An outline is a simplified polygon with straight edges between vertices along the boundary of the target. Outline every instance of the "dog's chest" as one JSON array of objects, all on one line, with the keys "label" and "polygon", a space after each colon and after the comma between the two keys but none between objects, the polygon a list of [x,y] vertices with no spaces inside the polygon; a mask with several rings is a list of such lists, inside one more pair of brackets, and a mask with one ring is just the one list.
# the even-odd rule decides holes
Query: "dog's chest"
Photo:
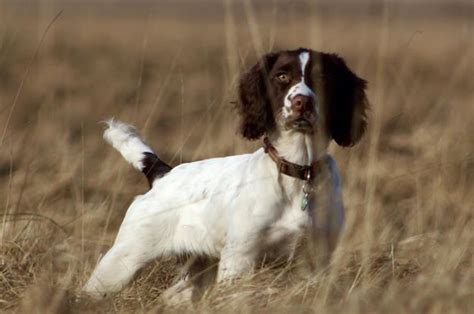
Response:
[{"label": "dog's chest", "polygon": [[305,231],[309,225],[310,220],[309,211],[308,209],[302,210],[303,193],[300,186],[292,190],[282,209],[282,212],[279,218],[271,225],[267,234],[267,241],[269,245],[272,245],[287,241],[293,241],[300,237]]},{"label": "dog's chest", "polygon": [[308,200],[304,195],[304,193],[300,192],[302,193],[298,193],[284,209],[283,214],[279,223],[283,226],[285,226],[290,229],[300,229],[306,227],[309,217],[309,212],[308,207],[304,205]]},{"label": "dog's chest", "polygon": [[[306,232],[312,223],[314,223],[315,216],[321,209],[321,202],[324,198],[324,194],[326,194],[325,187],[328,182],[324,173],[321,173],[317,179],[306,189],[303,189],[305,182],[284,177],[282,181],[282,194],[284,199],[281,214],[277,220],[270,226],[268,236],[268,241],[270,245],[279,244],[288,240],[297,240]],[[305,191],[310,191],[305,196]]]}]

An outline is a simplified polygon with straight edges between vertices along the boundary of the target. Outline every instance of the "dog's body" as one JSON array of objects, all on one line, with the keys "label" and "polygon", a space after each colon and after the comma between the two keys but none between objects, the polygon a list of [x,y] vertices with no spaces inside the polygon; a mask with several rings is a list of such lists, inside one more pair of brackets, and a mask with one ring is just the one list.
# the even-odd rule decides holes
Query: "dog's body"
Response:
[{"label": "dog's body", "polygon": [[[130,127],[118,122],[111,121],[104,137],[131,163],[146,174],[152,185],[151,190],[135,199],[128,210],[113,246],[100,262],[84,288],[87,293],[98,298],[120,290],[129,282],[137,270],[158,256],[186,254],[200,257],[199,262],[188,267],[192,274],[198,274],[211,265],[205,261],[218,260],[217,281],[238,277],[252,269],[260,258],[291,256],[298,240],[309,225],[320,231],[313,234],[326,237],[331,248],[343,226],[344,216],[340,178],[335,160],[325,152],[331,138],[344,146],[354,144],[365,130],[365,109],[367,105],[364,91],[365,82],[355,76],[337,56],[318,53],[303,49],[268,55],[242,77],[239,90],[241,123],[241,132],[247,139],[256,139],[265,134],[281,158],[291,165],[306,165],[319,164],[318,171],[306,180],[282,173],[270,156],[262,148],[251,154],[211,159],[180,165],[171,170],[166,166],[144,171],[147,166],[147,156],[157,158]],[[320,75],[330,75],[328,83],[319,81]],[[310,193],[311,207],[303,206],[301,201],[307,201]],[[351,93],[343,97],[330,89],[339,86],[337,93]],[[351,116],[334,117],[338,110]],[[305,185],[313,185],[309,193]],[[315,219],[316,215],[325,219]],[[339,109],[330,107],[340,105]]]}]

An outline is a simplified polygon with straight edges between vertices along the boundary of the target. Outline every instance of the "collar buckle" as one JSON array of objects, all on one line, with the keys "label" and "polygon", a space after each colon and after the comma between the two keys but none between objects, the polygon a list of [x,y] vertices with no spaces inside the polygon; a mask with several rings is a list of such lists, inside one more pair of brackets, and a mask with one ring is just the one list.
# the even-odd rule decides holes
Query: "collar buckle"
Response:
[{"label": "collar buckle", "polygon": [[286,175],[308,182],[308,183],[312,180],[320,166],[319,161],[315,161],[310,165],[299,165],[288,161],[280,157],[275,147],[271,144],[269,139],[266,136],[263,141],[264,143],[264,150],[276,164],[279,172]]}]

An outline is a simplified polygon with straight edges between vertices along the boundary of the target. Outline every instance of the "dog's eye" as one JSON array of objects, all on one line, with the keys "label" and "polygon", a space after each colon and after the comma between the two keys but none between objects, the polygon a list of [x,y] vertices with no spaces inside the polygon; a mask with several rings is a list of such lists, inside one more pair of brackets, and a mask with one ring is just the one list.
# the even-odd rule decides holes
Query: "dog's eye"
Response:
[{"label": "dog's eye", "polygon": [[290,80],[289,76],[287,75],[289,74],[283,73],[278,73],[277,76],[278,80],[283,83],[288,83]]}]

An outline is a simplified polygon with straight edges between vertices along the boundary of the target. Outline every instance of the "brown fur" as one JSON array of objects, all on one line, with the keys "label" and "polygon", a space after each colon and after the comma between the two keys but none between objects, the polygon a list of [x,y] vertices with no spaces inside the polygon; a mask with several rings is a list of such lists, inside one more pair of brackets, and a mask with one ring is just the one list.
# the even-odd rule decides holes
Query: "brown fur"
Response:
[{"label": "brown fur", "polygon": [[274,82],[272,68],[276,64],[290,64],[292,73],[300,71],[300,66],[297,60],[300,52],[306,50],[311,53],[310,63],[305,74],[305,79],[310,87],[315,93],[325,115],[327,132],[340,146],[350,146],[359,141],[365,131],[367,124],[366,112],[368,108],[368,101],[365,93],[366,81],[358,77],[348,68],[343,59],[334,54],[322,53],[301,48],[293,51],[283,51],[267,54],[258,62],[242,75],[239,85],[239,103],[237,108],[241,116],[240,133],[249,140],[255,140],[276,127],[275,119],[283,105],[283,100],[290,85],[283,88]]},{"label": "brown fur", "polygon": [[276,54],[267,54],[258,62],[245,73],[241,76],[238,89],[239,99],[239,104],[237,108],[241,116],[240,133],[246,138],[250,140],[255,140],[261,137],[267,131],[275,126],[275,122],[273,113],[266,86],[267,82],[266,78],[267,74],[273,65],[278,55]]},{"label": "brown fur", "polygon": [[367,83],[352,72],[347,66],[344,60],[335,54],[329,54],[323,53],[321,56],[325,95],[324,99],[326,103],[326,123],[332,137],[340,146],[351,146],[357,143],[365,132],[367,125],[367,117],[368,101],[365,92]]}]

